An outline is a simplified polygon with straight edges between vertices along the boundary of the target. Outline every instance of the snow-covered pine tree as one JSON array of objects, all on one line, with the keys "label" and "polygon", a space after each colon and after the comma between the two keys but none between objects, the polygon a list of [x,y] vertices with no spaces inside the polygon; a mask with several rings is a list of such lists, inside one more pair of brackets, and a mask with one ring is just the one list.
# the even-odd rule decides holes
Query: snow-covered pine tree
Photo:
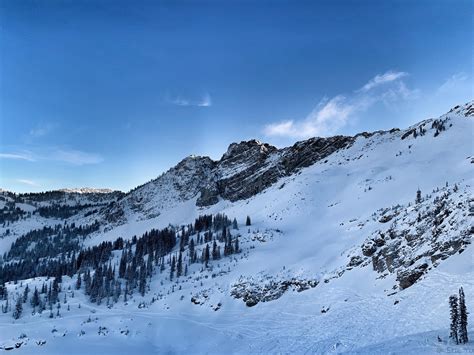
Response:
[{"label": "snow-covered pine tree", "polygon": [[456,295],[452,295],[449,297],[450,313],[451,320],[450,331],[450,338],[454,340],[457,344],[459,343],[458,332],[459,315],[458,308],[458,298]]},{"label": "snow-covered pine tree", "polygon": [[467,321],[467,317],[468,313],[466,307],[465,300],[465,296],[462,286],[459,290],[459,308],[458,329],[459,343],[463,344],[468,342]]}]

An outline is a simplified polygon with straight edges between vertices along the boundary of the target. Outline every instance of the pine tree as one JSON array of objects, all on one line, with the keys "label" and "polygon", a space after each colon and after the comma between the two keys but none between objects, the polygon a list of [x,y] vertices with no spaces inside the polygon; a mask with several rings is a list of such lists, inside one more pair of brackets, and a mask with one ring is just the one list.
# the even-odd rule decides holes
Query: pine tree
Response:
[{"label": "pine tree", "polygon": [[250,226],[251,224],[251,220],[249,216],[247,216],[246,221],[246,226]]},{"label": "pine tree", "polygon": [[40,298],[39,293],[36,287],[33,293],[33,295],[31,299],[31,304],[33,308],[34,308],[40,304]]},{"label": "pine tree", "polygon": [[78,273],[78,274],[75,287],[79,290],[80,289],[82,284],[82,280],[81,273]]},{"label": "pine tree", "polygon": [[464,292],[462,286],[459,290],[459,316],[458,320],[459,324],[458,323],[459,339],[459,343],[463,344],[468,342],[467,321],[467,316],[468,314],[465,303],[465,297]]},{"label": "pine tree", "polygon": [[180,250],[177,262],[176,275],[178,278],[182,276],[183,268],[182,257],[182,253]]},{"label": "pine tree", "polygon": [[140,274],[139,287],[139,291],[142,296],[146,295],[145,294],[146,288],[146,270],[144,266],[143,265],[140,269]]},{"label": "pine tree", "polygon": [[213,260],[217,260],[219,259],[217,243],[216,244],[216,240],[214,240],[213,243],[212,252],[212,256]]},{"label": "pine tree", "polygon": [[26,303],[27,299],[28,301],[29,288],[28,284],[27,284],[24,290],[23,299],[23,303]]},{"label": "pine tree", "polygon": [[23,303],[21,298],[19,297],[17,300],[17,302],[14,311],[12,315],[14,319],[19,319],[21,316],[23,309],[22,303]]},{"label": "pine tree", "polygon": [[121,257],[119,267],[119,277],[124,279],[126,270],[127,264],[127,254],[126,250],[124,250]]},{"label": "pine tree", "polygon": [[236,218],[234,218],[232,224],[232,226],[234,230],[238,230],[238,224]]},{"label": "pine tree", "polygon": [[421,191],[422,190],[418,189],[416,195],[416,201],[414,202],[418,203],[416,204],[421,203]]},{"label": "pine tree", "polygon": [[239,253],[240,252],[239,241],[238,235],[235,240],[234,251],[235,253]]},{"label": "pine tree", "polygon": [[206,268],[208,266],[208,262],[210,258],[210,249],[208,244],[206,244],[204,255],[204,260]]},{"label": "pine tree", "polygon": [[173,254],[170,270],[170,281],[173,280],[176,264],[176,260],[174,255]]},{"label": "pine tree", "polygon": [[192,237],[189,243],[189,257],[190,263],[192,263],[196,262],[195,255],[195,243],[193,238]]},{"label": "pine tree", "polygon": [[449,297],[449,300],[451,321],[450,331],[451,330],[450,334],[450,338],[454,340],[457,344],[459,343],[458,334],[459,313],[458,310],[458,298],[455,294]]}]

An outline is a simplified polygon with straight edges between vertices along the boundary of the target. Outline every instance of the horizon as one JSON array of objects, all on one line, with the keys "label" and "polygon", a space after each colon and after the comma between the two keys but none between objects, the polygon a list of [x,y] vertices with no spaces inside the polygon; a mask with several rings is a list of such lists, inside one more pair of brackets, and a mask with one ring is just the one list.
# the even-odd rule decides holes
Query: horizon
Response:
[{"label": "horizon", "polygon": [[425,119],[440,116],[453,107],[472,100],[472,69],[470,44],[473,33],[471,23],[472,1],[458,1],[455,7],[443,1],[409,3],[401,1],[374,2],[300,3],[295,6],[286,1],[266,2],[153,2],[102,1],[74,3],[59,1],[7,1],[0,4],[1,29],[0,162],[0,188],[17,193],[47,191],[89,186],[126,192],[160,175],[189,155],[209,156],[213,160],[219,159],[230,143],[256,139],[281,148],[313,136],[354,135],[360,132],[404,128]]}]

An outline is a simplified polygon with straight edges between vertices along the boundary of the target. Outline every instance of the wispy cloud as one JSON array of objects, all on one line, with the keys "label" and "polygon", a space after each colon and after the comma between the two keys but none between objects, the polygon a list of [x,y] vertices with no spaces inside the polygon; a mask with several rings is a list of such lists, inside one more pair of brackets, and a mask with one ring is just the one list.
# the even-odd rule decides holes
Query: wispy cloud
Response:
[{"label": "wispy cloud", "polygon": [[204,107],[208,107],[212,106],[212,101],[211,97],[207,92],[197,104],[197,106]]},{"label": "wispy cloud", "polygon": [[463,84],[467,81],[469,77],[466,73],[462,72],[459,72],[452,75],[452,76],[445,80],[445,82],[437,88],[437,93],[445,93],[450,91],[456,88],[458,85]]},{"label": "wispy cloud", "polygon": [[169,97],[167,98],[167,102],[168,102],[174,105],[185,107],[192,107],[190,106],[199,107],[208,107],[212,106],[212,99],[209,93],[205,93],[202,97],[196,100],[185,98],[181,96]]},{"label": "wispy cloud", "polygon": [[50,147],[46,148],[42,148],[38,149],[34,152],[20,153],[0,153],[0,159],[22,160],[31,162],[44,161],[54,161],[63,162],[75,165],[100,164],[104,160],[101,154],[85,152],[80,150],[56,148],[57,147]]},{"label": "wispy cloud", "polygon": [[51,160],[61,161],[75,165],[97,164],[100,163],[104,160],[102,156],[98,154],[85,152],[78,150],[59,150],[52,153]]},{"label": "wispy cloud", "polygon": [[16,181],[23,184],[31,186],[38,187],[39,185],[39,184],[32,180],[26,179],[17,179]]},{"label": "wispy cloud", "polygon": [[31,155],[23,153],[0,153],[0,159],[9,159],[18,160],[35,161],[35,160]]},{"label": "wispy cloud", "polygon": [[366,83],[359,91],[367,92],[368,91],[381,85],[395,81],[404,77],[408,75],[408,73],[404,72],[387,71],[386,73],[377,75]]},{"label": "wispy cloud", "polygon": [[294,138],[306,138],[314,136],[322,136],[334,134],[348,124],[349,120],[357,114],[365,111],[378,102],[383,102],[387,104],[398,100],[415,98],[419,94],[418,90],[409,89],[401,79],[409,74],[402,72],[396,72],[390,71],[383,74],[377,75],[360,88],[347,95],[338,95],[331,98],[323,98],[319,103],[306,118],[299,120],[288,120],[269,124],[264,127],[264,134],[268,136],[276,136]]},{"label": "wispy cloud", "polygon": [[35,126],[31,128],[25,138],[26,142],[31,142],[34,140],[45,136],[52,132],[56,127],[57,126],[55,123],[51,122],[40,122]]}]

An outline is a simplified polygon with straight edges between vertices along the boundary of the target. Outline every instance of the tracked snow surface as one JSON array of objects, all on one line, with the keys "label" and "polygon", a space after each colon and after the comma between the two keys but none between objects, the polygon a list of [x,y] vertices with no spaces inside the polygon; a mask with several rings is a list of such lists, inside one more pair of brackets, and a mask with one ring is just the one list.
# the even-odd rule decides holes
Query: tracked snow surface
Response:
[{"label": "tracked snow surface", "polygon": [[[255,140],[232,145],[219,162],[203,157],[189,157],[158,178],[127,193],[87,190],[66,190],[41,194],[16,195],[5,191],[0,191],[0,205],[4,223],[0,225],[0,253],[3,265],[20,265],[23,250],[32,252],[46,241],[40,239],[21,239],[30,231],[51,227],[49,253],[54,249],[55,225],[67,225],[71,233],[68,245],[79,250],[122,238],[136,249],[133,238],[155,229],[168,228],[176,232],[177,242],[161,260],[164,264],[153,267],[144,292],[131,291],[125,300],[123,290],[116,301],[91,302],[83,287],[76,289],[77,274],[62,277],[57,303],[41,312],[31,305],[32,290],[50,284],[54,277],[42,275],[4,282],[8,295],[0,298],[0,351],[7,350],[14,354],[36,354],[273,353],[426,354],[442,352],[474,352],[473,320],[469,320],[470,343],[456,346],[449,338],[449,316],[448,297],[463,286],[468,310],[474,315],[474,264],[472,243],[474,206],[473,186],[474,180],[474,101],[455,108],[439,118],[426,120],[407,129],[322,140],[314,139],[280,150]],[[179,242],[198,216],[224,214],[238,223],[227,230],[239,244],[238,250],[215,260],[191,262],[190,246]],[[187,274],[170,279],[171,256],[177,257],[181,248]],[[31,291],[17,320],[12,316],[18,299],[24,296],[26,286]],[[107,262],[118,272],[123,250],[116,248]],[[196,254],[201,258],[210,242],[196,243]],[[49,260],[69,260],[71,253],[61,252]],[[26,240],[18,253],[11,243]],[[197,231],[186,237],[198,241]],[[221,239],[216,243],[223,251],[225,242]],[[251,217],[251,226],[246,226],[246,217]]]}]

